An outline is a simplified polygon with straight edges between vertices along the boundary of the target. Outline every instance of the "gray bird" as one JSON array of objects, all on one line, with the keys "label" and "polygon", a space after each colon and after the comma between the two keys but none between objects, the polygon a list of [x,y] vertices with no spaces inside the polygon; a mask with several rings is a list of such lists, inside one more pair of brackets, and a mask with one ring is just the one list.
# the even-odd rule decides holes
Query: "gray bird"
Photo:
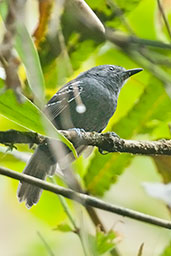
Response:
[{"label": "gray bird", "polygon": [[[106,126],[116,110],[119,93],[126,80],[131,76],[141,71],[141,68],[127,70],[123,67],[111,65],[101,65],[92,68],[86,72],[82,73],[73,80],[64,85],[50,100],[45,107],[45,112],[57,129],[63,130],[76,128],[77,132],[81,129],[88,132],[94,131],[101,132]],[[51,148],[48,144],[44,144],[38,146],[31,158],[28,162],[23,172],[25,174],[36,177],[43,180],[49,175],[53,175],[55,170],[55,165],[57,161]],[[17,194],[20,202],[25,201],[28,208],[37,203],[40,197],[42,190],[37,187],[20,181]],[[66,154],[70,151],[66,149]]]}]

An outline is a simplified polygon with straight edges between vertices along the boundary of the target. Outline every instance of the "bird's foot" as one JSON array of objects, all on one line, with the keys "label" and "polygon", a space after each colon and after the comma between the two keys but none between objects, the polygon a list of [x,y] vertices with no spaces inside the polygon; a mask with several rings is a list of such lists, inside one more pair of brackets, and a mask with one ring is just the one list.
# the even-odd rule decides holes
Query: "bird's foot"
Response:
[{"label": "bird's foot", "polygon": [[85,130],[81,128],[71,128],[67,130],[71,131],[75,131],[80,139],[82,138],[82,133],[85,133]]},{"label": "bird's foot", "polygon": [[100,154],[104,155],[108,155],[106,154],[110,153],[100,148],[98,148]]}]

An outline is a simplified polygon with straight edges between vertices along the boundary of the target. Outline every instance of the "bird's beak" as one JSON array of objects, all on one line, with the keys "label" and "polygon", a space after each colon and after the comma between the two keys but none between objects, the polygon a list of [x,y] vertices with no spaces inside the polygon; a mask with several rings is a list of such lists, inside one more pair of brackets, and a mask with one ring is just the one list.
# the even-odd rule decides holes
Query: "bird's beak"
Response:
[{"label": "bird's beak", "polygon": [[127,78],[139,72],[143,71],[143,69],[141,68],[137,68],[133,69],[127,70],[123,73],[125,73],[125,75]]}]

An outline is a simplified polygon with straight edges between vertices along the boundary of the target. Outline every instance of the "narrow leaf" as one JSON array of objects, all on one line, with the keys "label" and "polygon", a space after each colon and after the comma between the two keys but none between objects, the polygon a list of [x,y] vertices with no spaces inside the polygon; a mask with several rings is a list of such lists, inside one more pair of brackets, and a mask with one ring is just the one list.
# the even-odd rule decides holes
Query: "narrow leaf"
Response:
[{"label": "narrow leaf", "polygon": [[60,231],[63,232],[72,232],[73,230],[71,226],[66,223],[62,223],[58,225],[54,230]]},{"label": "narrow leaf", "polygon": [[16,44],[15,46],[18,53],[25,67],[28,81],[30,87],[33,92],[37,104],[41,107],[44,105],[44,96],[45,84],[43,75],[40,63],[38,54],[35,47],[31,37],[28,32],[25,26],[20,23],[17,28]]},{"label": "narrow leaf", "polygon": [[49,120],[32,102],[22,95],[21,96],[23,100],[24,103],[21,104],[17,101],[13,91],[9,90],[8,90],[4,92],[6,93],[1,93],[0,96],[0,114],[23,127],[32,131],[37,132],[44,135],[48,135],[48,132],[47,132],[45,127],[48,127],[53,135],[53,137],[55,137],[59,139],[69,147],[72,151],[75,157],[77,156],[77,155],[76,151],[71,142],[70,142],[61,134],[60,134]]}]

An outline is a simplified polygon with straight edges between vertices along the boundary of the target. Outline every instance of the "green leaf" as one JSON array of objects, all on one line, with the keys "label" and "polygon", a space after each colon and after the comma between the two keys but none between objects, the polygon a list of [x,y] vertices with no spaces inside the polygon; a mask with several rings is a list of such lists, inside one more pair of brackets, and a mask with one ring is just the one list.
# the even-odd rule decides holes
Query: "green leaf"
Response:
[{"label": "green leaf", "polygon": [[87,191],[92,194],[102,196],[106,190],[107,191],[110,188],[111,184],[115,183],[117,180],[118,176],[122,174],[123,170],[129,165],[133,157],[129,154],[119,154],[112,153],[105,155],[102,156],[98,151],[96,151],[87,169],[86,176],[85,174],[84,180]]},{"label": "green leaf", "polygon": [[[130,24],[132,29],[136,32],[136,36],[143,38],[155,40],[157,37],[156,29],[155,27],[156,9],[156,5],[157,5],[156,1],[143,0],[137,7],[136,9],[132,9],[132,11],[128,17],[129,24]],[[128,2],[127,0],[125,4],[127,7],[127,2]],[[129,1],[129,4],[130,3],[135,1]],[[118,0],[117,0],[118,2],[120,1]],[[144,15],[141,14],[144,13]]]},{"label": "green leaf", "polygon": [[28,32],[25,26],[21,23],[17,26],[17,31],[16,42],[15,46],[18,53],[25,67],[28,81],[30,87],[35,97],[36,103],[41,107],[45,106],[44,105],[44,98],[45,84],[43,75],[40,63],[38,54],[31,37]]},{"label": "green leaf", "polygon": [[77,155],[76,151],[71,142],[70,142],[61,134],[57,131],[57,130],[49,120],[32,102],[22,95],[21,96],[23,100],[24,103],[20,103],[18,102],[14,93],[12,90],[8,90],[3,93],[1,91],[0,98],[0,114],[5,117],[25,128],[30,130],[44,135],[48,135],[49,129],[50,131],[51,136],[52,136],[59,139],[69,147],[72,151],[75,157],[77,156]]},{"label": "green leaf", "polygon": [[159,255],[161,256],[170,256],[171,254],[171,241],[170,243],[165,249],[162,254]]},{"label": "green leaf", "polygon": [[[120,119],[117,123],[112,126],[112,130],[116,132],[122,138],[131,138],[139,134],[145,133],[149,132],[148,123],[153,120],[159,120],[161,121],[170,120],[170,113],[164,110],[171,109],[171,102],[162,85],[157,79],[150,78],[150,82],[144,91],[140,98],[126,116]],[[110,187],[113,184],[117,181],[117,177],[122,174],[124,170],[130,163],[133,157],[129,154],[118,154],[112,153],[105,156],[101,156],[96,151],[90,162],[84,179],[85,185],[88,192],[93,194],[102,196]]]},{"label": "green leaf", "polygon": [[102,255],[112,250],[115,246],[115,244],[114,240],[116,237],[115,231],[111,230],[109,232],[105,233],[102,231],[98,229],[96,231],[96,236],[89,235],[89,239],[92,246],[92,247],[97,255]]},{"label": "green leaf", "polygon": [[147,133],[149,131],[148,126],[149,122],[153,120],[157,120],[162,121],[171,120],[171,114],[168,110],[167,112],[166,109],[171,109],[171,101],[166,92],[161,82],[158,80],[154,78],[150,77],[149,79],[149,83],[140,98],[131,110],[127,115],[127,116],[122,118],[117,124],[113,125],[112,130],[116,132],[120,137],[125,138],[130,138],[136,135],[137,134]]},{"label": "green leaf", "polygon": [[3,19],[5,19],[8,12],[8,8],[7,3],[6,1],[1,1],[0,4],[0,14]]},{"label": "green leaf", "polygon": [[73,232],[73,230],[71,226],[66,223],[62,222],[64,223],[59,224],[54,230],[55,230],[63,232]]},{"label": "green leaf", "polygon": [[130,12],[130,11],[132,12],[137,6],[141,1],[141,0],[128,1],[126,0],[116,0],[116,2],[121,9],[122,10],[125,12]]}]

